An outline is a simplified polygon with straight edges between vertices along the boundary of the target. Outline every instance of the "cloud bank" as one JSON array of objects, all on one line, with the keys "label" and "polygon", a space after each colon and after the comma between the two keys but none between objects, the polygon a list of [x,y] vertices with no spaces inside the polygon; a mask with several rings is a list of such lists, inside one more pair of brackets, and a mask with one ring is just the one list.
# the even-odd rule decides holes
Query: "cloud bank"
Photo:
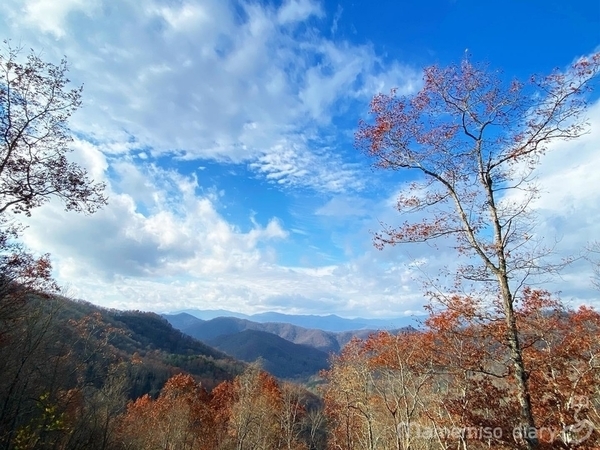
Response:
[{"label": "cloud bank", "polygon": [[[333,313],[349,316],[399,316],[423,311],[422,280],[456,259],[452,252],[420,245],[377,251],[371,247],[371,231],[379,230],[379,221],[398,222],[391,206],[401,181],[373,173],[352,147],[352,132],[373,94],[399,86],[399,93],[412,93],[420,87],[420,70],[408,62],[390,60],[368,43],[357,44],[337,37],[336,30],[342,11],[329,16],[319,1],[289,0],[277,6],[255,2],[212,0],[195,1],[5,0],[0,6],[0,30],[4,36],[42,53],[44,59],[56,61],[67,54],[73,84],[84,84],[84,105],[71,121],[76,137],[73,158],[88,169],[93,179],[107,181],[110,205],[93,216],[66,215],[59,204],[51,203],[34,212],[25,235],[26,244],[35,252],[51,252],[58,278],[69,294],[104,306],[162,311],[184,308],[228,309],[249,313],[270,310],[299,313]],[[600,178],[593,168],[599,157],[600,103],[590,109],[591,133],[577,142],[559,144],[542,162],[539,181],[544,193],[537,205],[541,235],[559,238],[559,255],[578,253],[599,232]],[[590,268],[581,261],[549,288],[577,301],[597,302],[597,294],[589,289]],[[284,202],[265,187],[250,207],[243,198],[231,200],[232,192],[250,193],[247,181],[234,179],[237,185],[222,184],[220,175],[247,172],[251,181],[283,193]]]}]

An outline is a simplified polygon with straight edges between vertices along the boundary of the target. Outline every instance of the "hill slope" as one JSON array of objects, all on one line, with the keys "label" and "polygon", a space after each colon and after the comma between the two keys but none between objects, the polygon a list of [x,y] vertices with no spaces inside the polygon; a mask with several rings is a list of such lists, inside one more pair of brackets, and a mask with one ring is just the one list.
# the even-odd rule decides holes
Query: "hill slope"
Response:
[{"label": "hill slope", "polygon": [[276,335],[268,332],[248,329],[234,334],[220,336],[208,342],[215,347],[238,359],[248,362],[252,362],[258,360],[262,361],[263,368],[276,377],[292,379],[306,379],[324,369],[328,367],[328,354],[309,346],[295,344]]},{"label": "hill slope", "polygon": [[[120,311],[103,309],[84,303],[22,289],[0,297],[3,306],[10,302],[10,309],[0,307],[0,448],[89,448],[106,438],[116,425],[115,418],[127,410],[127,402],[147,394],[156,397],[168,379],[179,373],[191,374],[204,388],[210,390],[223,381],[232,379],[244,369],[245,365],[172,327],[166,320],[155,314],[136,311]],[[48,445],[46,439],[67,439],[70,446]],[[105,445],[94,448],[113,448]]]},{"label": "hill slope", "polygon": [[[22,314],[32,330],[40,328],[39,335],[32,335],[30,339],[48,339],[46,354],[58,354],[68,347],[72,365],[84,365],[91,380],[103,378],[115,365],[128,364],[129,396],[135,398],[146,393],[156,394],[166,380],[175,373],[182,372],[190,373],[209,390],[222,381],[231,379],[243,370],[243,364],[173,327],[167,320],[154,313],[135,311],[122,311],[102,308],[83,301],[76,301],[61,297],[42,299],[31,297],[23,307]],[[49,336],[57,336],[53,341]]]},{"label": "hill slope", "polygon": [[[376,329],[335,332],[306,328],[287,323],[260,323],[233,317],[220,317],[205,321],[194,317],[186,313],[181,313],[176,315],[162,315],[175,327],[195,338],[205,342],[209,342],[217,337],[247,330],[256,330],[269,332],[296,344],[306,345],[327,353],[337,353],[354,337],[365,338],[376,331]],[[400,330],[389,330],[394,333]]]}]

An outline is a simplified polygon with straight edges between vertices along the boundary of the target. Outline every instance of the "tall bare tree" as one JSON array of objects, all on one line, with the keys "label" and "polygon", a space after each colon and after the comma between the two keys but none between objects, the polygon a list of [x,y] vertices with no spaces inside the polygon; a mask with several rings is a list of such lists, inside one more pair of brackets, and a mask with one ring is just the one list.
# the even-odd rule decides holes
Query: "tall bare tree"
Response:
[{"label": "tall bare tree", "polygon": [[[531,404],[528,374],[525,368],[514,307],[528,276],[544,269],[540,260],[539,248],[532,244],[535,222],[531,214],[531,203],[538,193],[532,181],[541,156],[555,140],[574,140],[586,132],[586,124],[582,117],[586,107],[586,95],[600,68],[600,53],[577,60],[567,71],[556,71],[545,77],[532,76],[527,82],[513,81],[507,84],[500,74],[466,60],[446,68],[433,66],[424,70],[424,86],[415,96],[400,97],[394,92],[375,96],[371,104],[372,122],[362,121],[356,135],[357,146],[374,159],[377,168],[417,172],[418,178],[399,197],[397,207],[400,213],[426,212],[425,219],[404,222],[396,227],[385,225],[375,237],[376,247],[451,238],[458,253],[467,259],[459,272],[459,280],[477,283],[495,303],[494,307],[507,325],[507,342],[514,371],[514,381],[521,409],[520,416],[524,447],[531,449],[539,447]],[[444,294],[433,294],[439,300],[444,301]]]}]

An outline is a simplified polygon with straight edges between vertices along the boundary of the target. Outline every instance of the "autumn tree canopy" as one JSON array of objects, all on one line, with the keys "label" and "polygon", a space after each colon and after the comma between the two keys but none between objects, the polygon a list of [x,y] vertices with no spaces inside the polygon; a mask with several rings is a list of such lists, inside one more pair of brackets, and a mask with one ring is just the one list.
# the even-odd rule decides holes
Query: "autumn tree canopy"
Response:
[{"label": "autumn tree canopy", "polygon": [[[458,271],[458,281],[475,282],[481,289],[478,298],[491,313],[489,321],[500,316],[506,323],[506,339],[510,352],[525,444],[529,449],[538,447],[528,381],[514,308],[529,275],[549,270],[540,260],[544,252],[532,239],[536,222],[529,205],[538,194],[533,178],[541,156],[556,140],[574,140],[586,132],[585,112],[587,95],[600,69],[600,53],[579,59],[565,71],[557,70],[547,76],[533,76],[525,82],[518,81],[506,82],[500,74],[464,59],[461,64],[445,67],[432,66],[425,69],[423,88],[413,96],[397,96],[395,91],[375,96],[371,103],[372,121],[361,121],[356,136],[357,146],[374,160],[374,165],[382,169],[414,171],[418,174],[417,180],[402,191],[396,204],[400,214],[421,212],[425,218],[414,221],[407,220],[398,226],[383,225],[383,230],[375,235],[375,245],[380,248],[403,243],[423,242],[440,238],[450,238],[458,253],[467,261]],[[431,295],[447,307],[451,307],[451,298],[442,291]]]},{"label": "autumn tree canopy", "polygon": [[[384,225],[383,230],[375,235],[375,244],[379,247],[403,243],[420,242],[442,237],[453,237],[460,252],[479,257],[482,264],[464,267],[463,277],[484,281],[505,272],[511,279],[520,280],[517,273],[539,270],[533,256],[523,244],[531,238],[533,224],[527,221],[530,202],[539,193],[531,182],[540,157],[553,141],[575,139],[587,131],[585,119],[586,96],[600,67],[600,54],[581,59],[565,72],[556,71],[545,77],[532,76],[527,82],[505,82],[500,73],[464,60],[461,64],[442,68],[435,65],[424,70],[424,86],[415,96],[399,98],[394,90],[389,94],[379,94],[372,99],[370,111],[373,121],[361,121],[356,136],[357,146],[374,159],[374,167],[393,170],[411,170],[422,174],[421,179],[404,189],[397,202],[397,208],[401,214],[423,211],[430,213],[426,219],[416,222],[407,221],[398,226]],[[517,190],[521,196],[509,196]]]},{"label": "autumn tree canopy", "polygon": [[[323,373],[327,383],[324,389],[325,411],[328,417],[330,448],[352,450],[421,450],[444,449],[478,450],[489,449],[510,450],[524,448],[520,436],[520,407],[512,375],[513,367],[506,339],[507,326],[504,320],[480,321],[473,318],[473,304],[467,297],[454,296],[452,308],[434,312],[428,320],[427,329],[395,335],[381,331],[364,340],[354,339],[331,362],[331,368]],[[525,288],[522,301],[516,307],[525,366],[529,375],[529,386],[540,449],[597,449],[600,442],[599,426],[600,400],[597,386],[600,379],[600,344],[597,338],[600,328],[600,314],[587,307],[568,309],[547,292]]]}]

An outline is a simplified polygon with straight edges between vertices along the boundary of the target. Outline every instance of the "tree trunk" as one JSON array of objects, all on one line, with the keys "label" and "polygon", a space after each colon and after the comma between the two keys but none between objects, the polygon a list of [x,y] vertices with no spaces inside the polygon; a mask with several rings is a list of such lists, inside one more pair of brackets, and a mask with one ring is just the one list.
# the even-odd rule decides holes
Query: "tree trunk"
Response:
[{"label": "tree trunk", "polygon": [[501,274],[498,276],[500,284],[507,329],[507,336],[517,389],[517,395],[521,410],[521,420],[519,433],[526,444],[528,450],[538,449],[539,445],[539,441],[537,437],[537,431],[533,415],[528,380],[528,374],[525,368],[515,315],[513,305],[513,300],[506,274]]}]

